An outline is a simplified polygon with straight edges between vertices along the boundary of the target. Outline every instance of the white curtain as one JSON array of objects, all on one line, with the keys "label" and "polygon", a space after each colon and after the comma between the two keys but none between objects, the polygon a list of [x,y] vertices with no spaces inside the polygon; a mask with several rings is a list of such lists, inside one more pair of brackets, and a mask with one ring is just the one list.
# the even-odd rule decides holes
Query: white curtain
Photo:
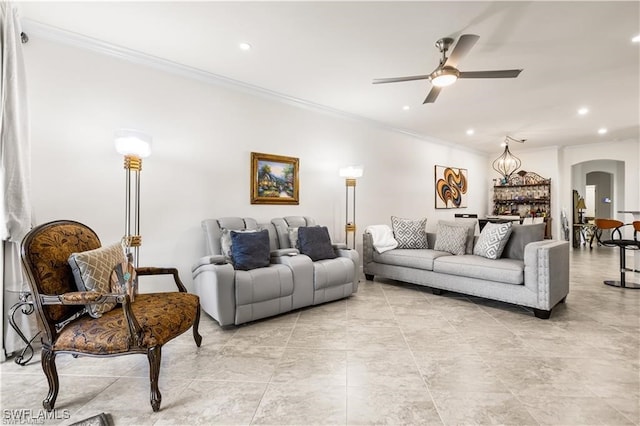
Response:
[{"label": "white curtain", "polygon": [[[0,235],[3,241],[1,250],[3,283],[3,344],[5,355],[21,349],[25,345],[7,324],[7,315],[11,306],[18,301],[19,292],[28,289],[21,267],[19,256],[19,244],[32,225],[32,210],[30,200],[30,143],[27,100],[26,79],[21,38],[22,33],[17,11],[11,2],[3,1],[0,5],[0,66],[1,70],[0,85],[0,180],[3,194],[3,201],[0,213],[2,220]],[[24,334],[29,338],[34,334],[33,318],[17,314],[16,319]]]}]

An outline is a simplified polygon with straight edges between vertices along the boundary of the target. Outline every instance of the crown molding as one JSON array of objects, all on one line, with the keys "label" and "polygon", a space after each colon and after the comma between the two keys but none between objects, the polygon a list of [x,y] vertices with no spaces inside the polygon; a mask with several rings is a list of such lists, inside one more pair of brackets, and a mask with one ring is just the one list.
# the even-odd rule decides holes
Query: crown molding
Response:
[{"label": "crown molding", "polygon": [[81,34],[61,29],[53,26],[29,19],[22,19],[23,30],[31,37],[36,37],[98,53],[139,65],[145,66],[183,77],[240,91],[290,105],[364,123],[374,127],[425,141],[442,145],[481,155],[487,155],[487,153],[464,146],[424,135],[407,129],[390,126],[379,121],[284,94],[227,77],[151,55]]}]

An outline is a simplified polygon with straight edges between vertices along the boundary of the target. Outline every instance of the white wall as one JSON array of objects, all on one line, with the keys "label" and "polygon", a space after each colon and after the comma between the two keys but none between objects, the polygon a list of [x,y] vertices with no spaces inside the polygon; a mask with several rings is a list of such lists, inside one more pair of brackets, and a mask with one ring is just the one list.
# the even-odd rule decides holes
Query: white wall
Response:
[{"label": "white wall", "polygon": [[[451,218],[455,212],[482,213],[487,211],[487,156],[418,139],[364,122],[293,105],[265,96],[184,77],[38,37],[33,37],[25,47],[32,129],[33,157],[33,203],[37,223],[60,219],[76,219],[92,227],[105,243],[120,240],[124,225],[124,177],[122,158],[113,149],[113,132],[120,127],[134,128],[153,135],[153,155],[144,161],[142,175],[141,265],[177,266],[187,286],[191,285],[190,267],[205,251],[200,225],[201,219],[228,216],[250,216],[262,221],[285,215],[308,215],[327,225],[336,241],[344,240],[344,181],[338,177],[339,167],[350,164],[364,164],[366,173],[357,183],[358,243],[365,227],[370,224],[388,223],[391,215],[429,218],[428,227],[433,230],[438,218]],[[250,155],[251,151],[298,157],[300,161],[300,206],[251,205],[249,201]],[[469,177],[468,208],[461,210],[434,210],[434,164],[467,168]]]}]

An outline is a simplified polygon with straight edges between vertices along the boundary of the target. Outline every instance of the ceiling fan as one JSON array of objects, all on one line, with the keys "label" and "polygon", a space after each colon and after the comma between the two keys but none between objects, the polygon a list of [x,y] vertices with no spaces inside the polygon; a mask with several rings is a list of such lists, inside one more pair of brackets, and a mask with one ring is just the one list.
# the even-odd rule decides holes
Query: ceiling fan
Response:
[{"label": "ceiling fan", "polygon": [[522,69],[484,71],[458,71],[457,66],[458,62],[466,55],[477,42],[480,36],[471,34],[464,34],[459,37],[458,41],[448,58],[446,54],[454,42],[453,38],[441,38],[434,45],[440,50],[442,57],[438,66],[431,74],[403,77],[374,79],[373,84],[400,82],[425,79],[430,80],[433,86],[423,103],[434,103],[443,87],[453,84],[459,78],[513,78],[518,77]]}]

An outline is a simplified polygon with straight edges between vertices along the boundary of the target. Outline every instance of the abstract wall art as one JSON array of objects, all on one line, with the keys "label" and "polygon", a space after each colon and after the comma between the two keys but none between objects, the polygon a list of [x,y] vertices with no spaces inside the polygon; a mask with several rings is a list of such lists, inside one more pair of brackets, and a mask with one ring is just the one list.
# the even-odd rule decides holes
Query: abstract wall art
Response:
[{"label": "abstract wall art", "polygon": [[440,209],[463,208],[467,207],[467,201],[468,179],[467,170],[459,168],[441,166],[435,165],[435,208]]}]

